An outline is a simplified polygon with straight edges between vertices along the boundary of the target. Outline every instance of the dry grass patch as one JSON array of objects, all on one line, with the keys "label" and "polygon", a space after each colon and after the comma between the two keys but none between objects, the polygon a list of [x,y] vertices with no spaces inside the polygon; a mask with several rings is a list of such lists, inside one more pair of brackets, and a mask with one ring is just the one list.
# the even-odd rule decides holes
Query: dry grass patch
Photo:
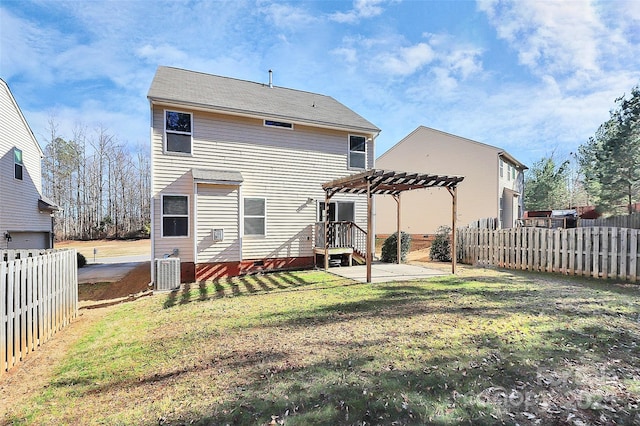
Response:
[{"label": "dry grass patch", "polygon": [[639,422],[638,405],[640,398],[640,311],[638,287],[540,275],[465,268],[460,276],[400,283],[370,284],[355,283],[317,271],[261,275],[204,284],[114,307],[73,346],[46,387],[34,392],[30,399],[11,408],[4,420],[17,423],[146,424],[455,424],[614,424]]},{"label": "dry grass patch", "polygon": [[77,251],[85,256],[87,260],[92,260],[94,255],[93,248],[97,249],[96,259],[107,257],[112,257],[132,255],[150,255],[150,239],[140,239],[138,240],[105,240],[83,241],[66,241],[56,242],[55,248],[75,248]]}]

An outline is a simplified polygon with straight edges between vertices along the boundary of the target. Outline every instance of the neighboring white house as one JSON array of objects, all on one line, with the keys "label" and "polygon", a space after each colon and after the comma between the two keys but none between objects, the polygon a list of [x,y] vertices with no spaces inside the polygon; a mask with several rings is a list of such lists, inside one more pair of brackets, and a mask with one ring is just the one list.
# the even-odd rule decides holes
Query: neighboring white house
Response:
[{"label": "neighboring white house", "polygon": [[[204,280],[247,273],[258,270],[309,267],[314,264],[315,225],[322,217],[324,194],[321,184],[374,167],[374,140],[380,131],[377,127],[330,96],[273,86],[270,73],[268,85],[169,67],[159,67],[148,92],[151,111],[152,207],[152,258],[175,256],[181,258],[181,281]],[[354,222],[366,230],[366,198],[350,195],[335,195],[329,213],[332,220]]]},{"label": "neighboring white house", "polygon": [[0,224],[0,248],[21,249],[32,248],[37,249],[53,247],[52,214],[58,208],[42,196],[41,171],[41,161],[43,153],[38,143],[5,81],[0,78]]},{"label": "neighboring white house", "polygon": [[[512,228],[523,213],[524,170],[528,168],[502,149],[426,127],[420,126],[404,138],[376,160],[376,167],[393,170],[408,170],[424,173],[465,176],[464,181],[458,187],[457,222],[461,227],[479,219],[496,218],[501,228]],[[433,235],[439,226],[444,225],[451,226],[451,210],[440,208],[450,202],[451,197],[447,192],[436,189],[409,191],[402,196],[402,231],[412,234]],[[396,202],[388,197],[377,197],[376,202],[376,233],[381,234],[390,234],[396,231]]]}]

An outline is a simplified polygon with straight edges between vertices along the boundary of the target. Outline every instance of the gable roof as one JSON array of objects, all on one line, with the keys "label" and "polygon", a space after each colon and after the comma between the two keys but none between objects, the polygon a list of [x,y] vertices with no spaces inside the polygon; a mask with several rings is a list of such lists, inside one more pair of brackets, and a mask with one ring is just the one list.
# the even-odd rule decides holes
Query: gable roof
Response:
[{"label": "gable roof", "polygon": [[410,133],[384,153],[379,156],[377,160],[383,159],[387,154],[394,150],[399,148],[404,142],[419,132],[425,131],[438,133],[452,137],[467,143],[474,144],[494,151],[498,156],[503,158],[513,164],[518,168],[525,170],[529,168],[526,165],[517,160],[517,159],[501,148],[466,138],[461,136],[455,135],[436,129],[431,128],[426,126],[420,125]]},{"label": "gable roof", "polygon": [[148,99],[153,103],[179,104],[229,114],[284,121],[320,127],[362,132],[369,134],[379,134],[380,129],[344,105],[329,96],[253,82],[208,74],[171,67],[159,66],[148,93]]},{"label": "gable roof", "polygon": [[45,156],[44,155],[43,151],[34,134],[15,99],[7,83],[0,77],[0,85],[6,92],[10,100],[21,119],[29,135],[31,140],[36,147],[41,157]]}]

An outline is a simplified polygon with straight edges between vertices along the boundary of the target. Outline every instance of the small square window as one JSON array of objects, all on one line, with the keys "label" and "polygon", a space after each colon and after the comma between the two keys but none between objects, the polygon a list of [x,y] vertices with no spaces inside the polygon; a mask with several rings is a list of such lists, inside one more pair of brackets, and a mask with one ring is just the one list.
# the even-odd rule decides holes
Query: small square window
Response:
[{"label": "small square window", "polygon": [[188,236],[189,219],[188,196],[169,196],[167,195],[162,197],[162,233],[163,237]]},{"label": "small square window", "polygon": [[23,180],[23,159],[22,150],[18,149],[19,148],[14,148],[14,178],[19,180]]}]

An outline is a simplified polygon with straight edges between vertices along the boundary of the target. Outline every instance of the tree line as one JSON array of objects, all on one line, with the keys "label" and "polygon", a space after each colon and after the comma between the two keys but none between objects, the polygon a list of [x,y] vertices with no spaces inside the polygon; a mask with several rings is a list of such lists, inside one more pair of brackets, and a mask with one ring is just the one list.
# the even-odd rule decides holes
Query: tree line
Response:
[{"label": "tree line", "polygon": [[57,240],[70,239],[126,238],[149,236],[150,222],[150,161],[147,147],[132,148],[121,142],[104,127],[100,127],[88,134],[85,127],[77,126],[69,137],[60,135],[56,121],[50,118],[48,140],[45,147],[42,167],[43,193],[60,208],[54,218],[54,233]]},{"label": "tree line", "polygon": [[605,214],[632,213],[636,211],[636,205],[640,200],[640,85],[632,89],[629,97],[624,95],[616,99],[608,120],[600,125],[596,132],[567,159],[560,161],[552,154],[534,163],[527,173],[525,181],[525,210],[542,210],[572,208],[576,206],[596,206],[597,210]]}]

